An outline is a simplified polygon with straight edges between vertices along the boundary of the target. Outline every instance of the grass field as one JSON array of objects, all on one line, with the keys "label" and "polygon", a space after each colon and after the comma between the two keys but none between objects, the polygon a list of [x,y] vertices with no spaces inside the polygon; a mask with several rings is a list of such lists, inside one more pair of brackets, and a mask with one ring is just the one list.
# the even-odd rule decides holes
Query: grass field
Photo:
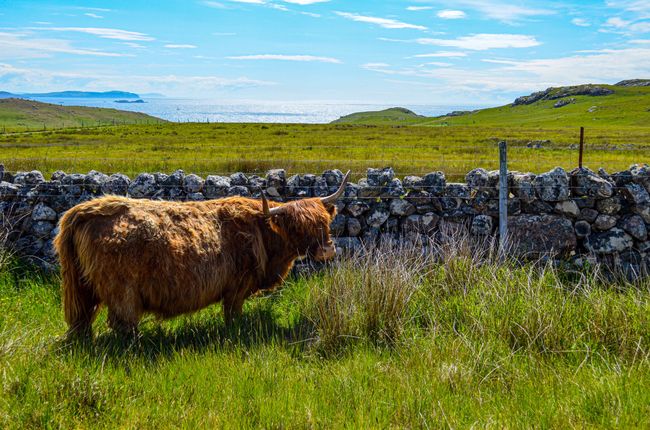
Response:
[{"label": "grass field", "polygon": [[141,326],[141,337],[135,341],[121,340],[105,328],[105,311],[95,324],[96,338],[92,344],[66,344],[60,337],[66,329],[60,307],[59,279],[19,271],[19,267],[4,266],[0,278],[0,427],[7,428],[461,428],[649,428],[650,417],[650,283],[606,282],[594,275],[560,272],[542,265],[521,265],[478,257],[462,246],[440,249],[440,260],[426,260],[410,255],[383,254],[341,262],[318,274],[289,280],[282,290],[248,301],[243,319],[233,328],[224,327],[219,305],[196,314],[162,322],[149,317]]},{"label": "grass field", "polygon": [[13,98],[0,98],[0,132],[6,133],[31,131],[40,131],[51,129],[105,126],[119,124],[154,123],[158,123],[163,121],[145,114],[114,109],[74,106],[63,106],[23,99]]},{"label": "grass field", "polygon": [[[578,143],[579,127],[468,126],[422,127],[344,125],[259,124],[168,124],[140,125],[0,135],[0,158],[8,170],[39,169],[49,173],[60,169],[69,172],[84,172],[94,169],[109,173],[120,172],[132,175],[145,171],[169,172],[179,168],[199,174],[231,173],[238,171],[261,173],[270,168],[286,168],[290,173],[317,172],[332,168],[351,169],[358,174],[364,174],[367,167],[393,166],[399,175],[418,174],[442,170],[452,179],[461,179],[466,172],[476,167],[498,169],[498,141],[505,138],[509,143],[510,170],[541,172],[559,166],[571,169],[577,166],[578,150],[571,146]],[[650,127],[604,126],[586,129],[585,164],[593,168],[604,167],[611,171],[626,169],[631,164],[647,160],[650,149]],[[528,148],[527,143],[536,140],[551,140],[540,149]]]}]

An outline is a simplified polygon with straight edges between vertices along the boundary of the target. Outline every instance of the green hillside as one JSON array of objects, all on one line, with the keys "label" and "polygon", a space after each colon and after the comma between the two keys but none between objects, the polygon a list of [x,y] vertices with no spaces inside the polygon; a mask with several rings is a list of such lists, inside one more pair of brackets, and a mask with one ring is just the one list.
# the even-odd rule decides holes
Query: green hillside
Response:
[{"label": "green hillside", "polygon": [[417,114],[405,108],[396,107],[379,111],[375,111],[354,113],[340,118],[332,122],[335,124],[362,124],[376,125],[411,124],[416,124],[428,118]]},{"label": "green hillside", "polygon": [[478,110],[459,115],[451,115],[433,118],[419,117],[415,114],[391,121],[383,112],[363,112],[350,115],[337,121],[353,124],[402,124],[426,126],[455,126],[459,125],[548,127],[565,126],[650,126],[650,86],[592,85],[581,86],[553,88],[520,98],[514,103],[499,107]]},{"label": "green hillside", "polygon": [[116,124],[154,123],[164,121],[142,113],[123,111],[115,109],[73,106],[65,106],[15,98],[0,99],[0,132],[6,132],[89,126]]}]

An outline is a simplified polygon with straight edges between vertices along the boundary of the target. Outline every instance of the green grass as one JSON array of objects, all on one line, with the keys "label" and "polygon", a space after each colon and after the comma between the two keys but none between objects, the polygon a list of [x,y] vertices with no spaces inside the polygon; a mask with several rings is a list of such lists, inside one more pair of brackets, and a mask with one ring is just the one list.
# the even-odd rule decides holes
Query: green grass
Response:
[{"label": "green grass", "polygon": [[[167,124],[139,125],[7,135],[0,135],[0,158],[8,170],[40,169],[47,174],[60,169],[69,172],[84,172],[94,169],[109,173],[120,172],[132,175],[147,171],[169,172],[179,168],[199,174],[228,174],[238,171],[262,173],[270,168],[285,168],[291,173],[316,173],[330,168],[350,169],[357,174],[364,174],[367,167],[393,166],[399,175],[420,174],[442,169],[450,179],[461,179],[468,171],[477,167],[498,169],[498,141],[503,138],[509,142],[510,170],[541,172],[559,166],[569,169],[577,166],[578,151],[570,146],[578,143],[578,127],[461,126],[427,127],[341,125],[261,124]],[[611,171],[626,169],[630,164],[646,161],[650,145],[650,127],[615,126],[609,127],[600,126],[586,129],[585,165],[593,168],[604,167]],[[533,140],[551,140],[541,149],[527,148],[527,143]]]},{"label": "green grass", "polygon": [[65,106],[22,99],[12,98],[0,99],[0,131],[5,133],[10,132],[41,131],[50,129],[65,128],[93,127],[120,124],[151,123],[164,122],[159,119],[145,114],[114,109],[76,106]]},{"label": "green grass", "polygon": [[536,128],[576,127],[583,126],[590,128],[607,127],[648,126],[650,122],[650,87],[621,87],[610,85],[598,85],[613,90],[614,94],[603,96],[574,96],[565,98],[575,98],[576,102],[556,109],[553,105],[559,100],[546,100],[527,105],[514,106],[510,105],[479,110],[465,115],[450,117],[427,118],[408,114],[392,109],[384,111],[356,113],[343,118],[337,122],[352,124],[383,124],[433,126],[503,126]]},{"label": "green grass", "polygon": [[290,280],[280,291],[248,301],[242,321],[232,329],[225,328],[218,305],[196,314],[162,322],[149,318],[141,325],[141,338],[134,342],[119,339],[106,329],[104,312],[95,324],[96,338],[93,344],[66,344],[58,338],[65,331],[56,279],[4,269],[0,278],[0,427],[5,428],[314,428],[647,428],[650,424],[650,285],[603,281],[591,275],[563,273],[547,267],[477,259],[462,251],[435,261],[386,254],[344,262],[319,274]]}]

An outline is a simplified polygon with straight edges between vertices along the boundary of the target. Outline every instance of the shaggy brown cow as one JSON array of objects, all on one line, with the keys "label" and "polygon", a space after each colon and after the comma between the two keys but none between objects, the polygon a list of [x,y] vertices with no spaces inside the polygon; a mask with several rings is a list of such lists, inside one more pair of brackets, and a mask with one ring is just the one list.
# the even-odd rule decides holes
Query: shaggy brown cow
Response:
[{"label": "shaggy brown cow", "polygon": [[53,243],[60,259],[63,282],[63,306],[70,335],[92,335],[91,325],[101,304],[107,305],[109,327],[121,332],[135,333],[141,316],[148,312],[167,318],[201,309],[222,300],[225,318],[228,322],[241,313],[244,300],[259,290],[271,289],[281,283],[298,257],[307,256],[320,260],[332,258],[336,252],[330,236],[329,225],[336,212],[334,202],[343,192],[350,172],[347,173],[339,190],[329,197],[304,199],[283,204],[254,199],[235,197],[199,202],[173,202],[129,199],[124,197],[108,196],[82,203],[67,211],[60,221],[60,231]]}]

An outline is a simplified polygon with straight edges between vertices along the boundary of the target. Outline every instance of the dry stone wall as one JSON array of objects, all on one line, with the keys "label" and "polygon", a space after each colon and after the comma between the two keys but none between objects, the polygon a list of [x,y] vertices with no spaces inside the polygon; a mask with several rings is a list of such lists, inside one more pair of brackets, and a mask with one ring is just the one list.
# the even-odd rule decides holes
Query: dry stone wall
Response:
[{"label": "dry stone wall", "polygon": [[[644,273],[650,265],[650,168],[645,165],[632,165],[628,170],[610,174],[602,169],[595,172],[585,168],[567,172],[560,168],[541,174],[510,172],[508,179],[510,194],[508,201],[510,242],[518,255],[550,254],[578,265],[603,261],[616,263],[631,273]],[[95,171],[84,174],[56,172],[47,180],[39,171],[8,173],[0,166],[0,203],[5,231],[10,231],[9,243],[16,251],[46,268],[56,268],[56,259],[52,247],[52,238],[57,234],[57,221],[66,210],[79,203],[106,194],[126,195],[133,198],[193,201],[238,195],[258,198],[263,189],[269,198],[279,201],[324,196],[335,191],[344,177],[340,170],[329,170],[322,173],[287,176],[283,169],[270,170],[264,177],[237,172],[229,176],[210,175],[205,178],[178,170],[168,175],[163,173],[143,173],[132,179],[120,173],[108,175]],[[339,212],[331,227],[338,246],[345,251],[367,244],[387,241],[425,246],[428,238],[448,229],[460,229],[480,238],[497,235],[499,172],[477,168],[467,174],[465,183],[448,183],[443,172],[433,172],[423,176],[396,177],[392,168],[376,169],[370,168],[365,177],[347,185],[344,196],[337,204]]]}]

